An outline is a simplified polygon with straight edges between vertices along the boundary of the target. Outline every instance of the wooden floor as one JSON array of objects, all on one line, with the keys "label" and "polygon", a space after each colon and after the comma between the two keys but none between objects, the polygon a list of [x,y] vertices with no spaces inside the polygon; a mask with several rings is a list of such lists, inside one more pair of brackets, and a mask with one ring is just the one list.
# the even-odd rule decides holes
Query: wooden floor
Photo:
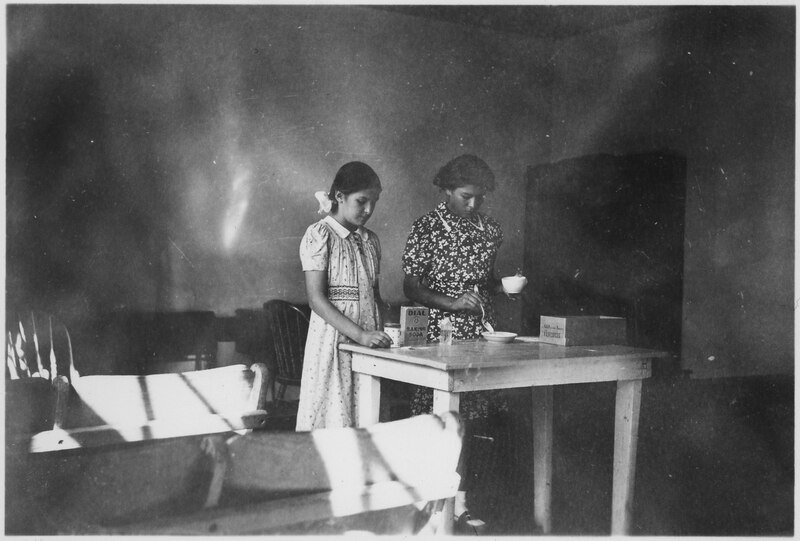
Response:
[{"label": "wooden floor", "polygon": [[[794,415],[792,378],[751,378],[718,380],[650,380],[643,387],[632,534],[637,535],[726,536],[792,535],[794,511]],[[610,527],[614,388],[612,384],[563,386],[554,391],[553,535],[609,535]],[[513,464],[526,464],[532,449],[528,418],[522,414],[492,419],[489,427],[480,427],[488,438],[473,439],[475,485],[467,500],[472,513],[488,523],[484,535],[537,535],[532,522],[532,469],[516,468]]]}]

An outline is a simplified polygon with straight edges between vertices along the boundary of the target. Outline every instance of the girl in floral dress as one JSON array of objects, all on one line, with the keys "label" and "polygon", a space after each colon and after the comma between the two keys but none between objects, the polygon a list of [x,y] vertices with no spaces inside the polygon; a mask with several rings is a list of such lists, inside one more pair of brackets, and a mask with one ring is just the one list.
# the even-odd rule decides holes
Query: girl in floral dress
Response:
[{"label": "girl in floral dress", "polygon": [[[496,323],[492,295],[502,291],[501,283],[494,275],[495,260],[503,239],[502,229],[494,219],[478,212],[486,193],[495,189],[494,174],[486,163],[478,157],[468,154],[457,157],[440,169],[433,182],[443,191],[444,199],[433,210],[415,221],[408,238],[402,260],[405,295],[414,302],[431,308],[427,337],[429,341],[438,341],[442,319],[449,317],[453,323],[453,339],[478,339],[482,331],[482,307],[490,324]],[[461,402],[460,413],[469,435],[472,421],[485,420],[492,414],[509,409],[503,391],[466,392]],[[432,390],[416,386],[412,392],[411,411],[414,415],[429,413],[432,408]],[[468,520],[465,492],[469,475],[462,472],[462,488],[456,499],[456,515]],[[465,437],[461,465],[468,464],[470,437]]]},{"label": "girl in floral dress", "polygon": [[350,162],[339,169],[329,192],[317,192],[321,212],[331,213],[307,229],[300,246],[300,257],[305,276],[307,296],[312,311],[304,356],[296,430],[307,431],[318,428],[355,426],[355,390],[352,378],[350,353],[338,350],[339,343],[351,341],[369,347],[390,347],[391,339],[382,329],[381,303],[378,282],[381,252],[378,236],[364,226],[373,213],[381,191],[380,180],[372,168],[361,162]]}]

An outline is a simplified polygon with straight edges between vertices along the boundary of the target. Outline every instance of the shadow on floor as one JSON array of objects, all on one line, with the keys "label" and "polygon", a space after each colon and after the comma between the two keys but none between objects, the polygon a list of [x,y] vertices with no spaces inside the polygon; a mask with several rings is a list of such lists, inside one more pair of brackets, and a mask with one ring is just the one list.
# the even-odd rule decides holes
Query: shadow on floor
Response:
[{"label": "shadow on floor", "polygon": [[[794,523],[794,426],[793,379],[789,377],[719,379],[715,380],[649,380],[643,385],[632,531],[636,535],[725,536],[793,535]],[[554,392],[553,535],[609,535],[610,527],[615,384],[558,386]],[[477,488],[471,492],[468,502],[472,513],[488,522],[487,535],[529,535],[537,533],[532,520],[533,501],[531,455],[530,414],[519,414],[493,419],[488,434],[494,440],[483,440],[482,459],[476,460]],[[516,397],[515,412],[527,412],[526,395]]]}]

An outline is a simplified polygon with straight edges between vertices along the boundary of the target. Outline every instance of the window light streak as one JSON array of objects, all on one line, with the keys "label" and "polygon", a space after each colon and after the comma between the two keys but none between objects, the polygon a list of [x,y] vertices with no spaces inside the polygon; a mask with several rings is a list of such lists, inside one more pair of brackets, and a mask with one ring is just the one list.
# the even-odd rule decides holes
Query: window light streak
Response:
[{"label": "window light streak", "polygon": [[340,460],[340,456],[357,456],[361,454],[358,438],[354,432],[349,431],[335,434],[316,432],[311,432],[320,459],[324,466],[330,483],[331,489],[336,490],[343,489],[348,486],[361,487],[366,479],[364,470],[360,461],[352,460]]},{"label": "window light streak", "polygon": [[233,246],[238,236],[248,210],[251,191],[251,172],[248,168],[237,172],[234,176],[231,185],[230,201],[225,214],[223,226],[223,245],[226,250],[230,250]]},{"label": "window light streak", "polygon": [[[102,424],[113,428],[121,427],[121,433],[133,434],[136,440],[147,435],[140,431],[145,425],[156,431],[171,424],[187,423],[187,429],[200,420],[215,417],[214,425],[227,429],[240,424],[239,411],[231,411],[227,404],[224,392],[213,396],[206,396],[181,374],[156,374],[146,379],[134,376],[95,375],[85,376],[74,381],[75,390],[87,410],[99,418]],[[120,403],[127,404],[124,408],[113,406]],[[221,384],[223,390],[228,386]]]},{"label": "window light streak", "polygon": [[[383,502],[395,499],[403,494],[413,501],[413,492],[401,482],[371,484],[372,490],[368,491],[364,488],[376,475],[380,478],[390,473],[385,472],[385,465],[370,463],[370,453],[366,453],[365,444],[354,431],[337,431],[333,432],[319,431],[312,431],[311,435],[313,439],[318,458],[323,464],[331,491],[330,496],[330,510],[333,516],[344,516],[361,512],[369,508],[380,508]],[[342,459],[343,456],[352,457],[360,456],[362,460]],[[380,448],[374,448],[373,452],[380,456]]]}]

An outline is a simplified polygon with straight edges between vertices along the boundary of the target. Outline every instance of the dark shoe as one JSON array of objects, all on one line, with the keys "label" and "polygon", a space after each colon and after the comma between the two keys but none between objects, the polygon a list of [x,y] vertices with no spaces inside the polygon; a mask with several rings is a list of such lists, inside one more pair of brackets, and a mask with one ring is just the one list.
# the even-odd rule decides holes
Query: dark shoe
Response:
[{"label": "dark shoe", "polygon": [[481,520],[470,516],[469,512],[464,512],[456,519],[456,523],[454,529],[454,533],[457,535],[484,535],[486,530],[486,523]]}]

